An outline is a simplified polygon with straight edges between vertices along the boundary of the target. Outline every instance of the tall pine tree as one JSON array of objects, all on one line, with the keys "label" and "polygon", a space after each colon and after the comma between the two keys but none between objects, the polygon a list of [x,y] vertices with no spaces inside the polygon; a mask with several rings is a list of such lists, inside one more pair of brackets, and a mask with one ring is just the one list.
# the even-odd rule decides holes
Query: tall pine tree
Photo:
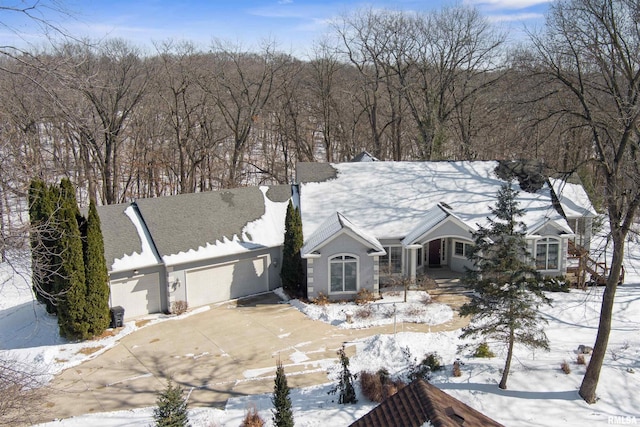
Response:
[{"label": "tall pine tree", "polygon": [[32,283],[34,292],[38,301],[45,304],[48,314],[57,312],[54,278],[56,274],[56,267],[59,263],[55,250],[56,245],[54,215],[57,203],[56,196],[58,192],[51,189],[40,179],[36,178],[31,181],[28,198],[29,202],[30,228],[30,241],[32,260]]},{"label": "tall pine tree", "polygon": [[283,248],[283,254],[281,270],[280,274],[284,290],[291,296],[304,296],[304,267],[300,252],[303,245],[302,223],[300,213],[298,208],[294,208],[293,203],[289,200],[285,220],[285,234]]},{"label": "tall pine tree", "polygon": [[293,427],[294,423],[291,400],[289,395],[290,391],[284,369],[280,361],[278,361],[277,365],[273,396],[271,400],[274,406],[274,411],[272,420],[275,427]]},{"label": "tall pine tree", "polygon": [[489,226],[480,228],[474,235],[475,244],[470,251],[469,259],[473,261],[477,269],[469,272],[466,281],[475,291],[471,300],[460,308],[461,316],[473,316],[469,326],[463,329],[462,337],[477,336],[494,339],[505,344],[507,351],[505,365],[499,387],[506,390],[515,342],[529,347],[548,349],[547,338],[541,326],[545,321],[537,310],[540,306],[551,302],[544,294],[539,275],[528,252],[525,238],[526,226],[519,219],[525,212],[518,207],[517,197],[518,191],[512,188],[512,183],[507,183],[498,191],[496,207],[490,209],[495,218],[488,218]]},{"label": "tall pine tree", "polygon": [[158,395],[157,402],[157,406],[153,412],[153,418],[157,427],[180,427],[189,426],[188,417],[188,407],[187,402],[183,395],[183,389],[178,385],[174,386],[171,380],[169,380],[166,389]]},{"label": "tall pine tree", "polygon": [[75,196],[75,189],[69,180],[65,178],[60,183],[60,205],[56,212],[56,224],[60,234],[57,244],[56,252],[60,257],[60,265],[59,274],[54,277],[56,291],[58,295],[58,323],[61,335],[69,339],[85,339],[89,337],[89,326],[86,320],[85,310],[86,306],[86,288],[82,238],[79,229],[78,220],[80,216]]},{"label": "tall pine tree", "polygon": [[85,270],[86,288],[86,303],[85,310],[86,320],[89,326],[89,334],[94,336],[99,335],[108,327],[110,322],[109,301],[109,291],[108,276],[104,252],[104,245],[100,222],[95,203],[92,199],[90,202],[88,216],[85,224],[83,236],[83,249]]}]

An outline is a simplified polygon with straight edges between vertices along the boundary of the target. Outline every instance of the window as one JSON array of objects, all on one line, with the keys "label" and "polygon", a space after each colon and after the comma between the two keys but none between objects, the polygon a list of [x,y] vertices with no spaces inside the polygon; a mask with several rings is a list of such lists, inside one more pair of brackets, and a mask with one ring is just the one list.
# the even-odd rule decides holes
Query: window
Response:
[{"label": "window", "polygon": [[348,255],[340,255],[332,257],[329,261],[330,275],[330,293],[341,292],[353,292],[357,291],[358,265],[358,261],[356,257]]},{"label": "window", "polygon": [[466,257],[468,256],[470,252],[470,244],[465,243],[460,241],[454,241],[454,255],[460,257]]},{"label": "window", "polygon": [[417,263],[416,266],[419,267],[423,265],[423,248],[421,247],[422,248],[418,248],[416,252],[416,259]]},{"label": "window", "polygon": [[379,261],[381,273],[382,272],[386,274],[402,273],[402,247],[398,246],[385,246],[386,255],[380,257]]},{"label": "window", "polygon": [[559,267],[559,242],[554,239],[546,238],[536,242],[536,269],[541,270],[557,270]]}]

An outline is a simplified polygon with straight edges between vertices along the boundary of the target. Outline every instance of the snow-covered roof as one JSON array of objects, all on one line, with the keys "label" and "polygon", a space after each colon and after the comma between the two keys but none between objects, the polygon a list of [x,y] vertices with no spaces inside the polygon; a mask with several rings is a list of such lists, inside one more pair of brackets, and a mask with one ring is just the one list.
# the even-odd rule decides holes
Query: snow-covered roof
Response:
[{"label": "snow-covered roof", "polygon": [[283,244],[285,231],[285,219],[288,201],[271,201],[267,195],[268,187],[259,187],[264,197],[264,213],[258,218],[247,223],[242,229],[240,236],[234,234],[231,238],[225,236],[212,242],[206,242],[196,247],[170,254],[163,254],[162,258],[166,265],[173,265],[241,253],[261,248],[277,247]]},{"label": "snow-covered roof", "polygon": [[325,243],[344,230],[350,230],[355,236],[359,238],[373,250],[373,254],[383,255],[386,253],[380,242],[373,236],[358,227],[340,213],[337,212],[330,215],[305,242],[301,250],[301,256],[304,257],[309,255]]},{"label": "snow-covered roof", "polygon": [[402,243],[405,245],[411,245],[421,236],[426,232],[447,218],[448,214],[439,204],[425,211],[422,221],[404,238]]},{"label": "snow-covered roof", "polygon": [[586,216],[595,217],[597,214],[587,194],[582,185],[567,182],[566,180],[554,178],[549,178],[554,191],[567,218],[573,218]]},{"label": "snow-covered roof", "polygon": [[139,253],[135,251],[130,254],[125,254],[121,257],[115,259],[109,269],[110,272],[127,271],[161,264],[157,255],[150,236],[144,224],[136,205],[132,204],[124,210],[124,214],[128,217],[134,226],[141,243],[141,249]]},{"label": "snow-covered roof", "polygon": [[[284,237],[284,221],[291,190],[288,185],[267,187],[252,187],[203,193],[197,193],[138,200],[134,206],[119,205],[113,208],[99,209],[102,223],[109,271],[126,271],[157,264],[173,265],[241,253],[262,248],[277,247],[282,245]],[[123,219],[123,210],[128,220]]]},{"label": "snow-covered roof", "polygon": [[477,231],[476,227],[466,224],[449,209],[439,203],[437,205],[426,212],[422,220],[402,241],[403,246],[408,246],[416,243],[428,232],[448,219],[458,222],[461,226],[466,228],[470,233]]},{"label": "snow-covered roof", "polygon": [[[478,225],[487,226],[487,217],[491,215],[490,207],[496,205],[496,195],[505,182],[494,173],[499,162],[491,161],[469,162],[375,162],[328,164],[321,174],[305,172],[306,163],[298,163],[299,177],[326,176],[328,179],[300,182],[301,212],[304,236],[311,236],[326,218],[327,212],[340,212],[364,230],[379,239],[402,239],[414,231],[425,219],[425,215],[439,203],[445,206],[470,228],[475,229]],[[568,228],[566,221],[553,207],[550,189],[545,185],[535,193],[520,191],[518,197],[519,207],[526,211],[522,220],[528,228],[536,225],[544,218],[561,223]]]}]

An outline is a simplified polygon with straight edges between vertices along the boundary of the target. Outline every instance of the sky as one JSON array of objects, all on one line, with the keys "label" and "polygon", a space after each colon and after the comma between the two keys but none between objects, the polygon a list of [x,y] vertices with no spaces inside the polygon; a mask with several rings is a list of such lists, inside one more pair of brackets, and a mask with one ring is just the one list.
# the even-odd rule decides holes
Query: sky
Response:
[{"label": "sky", "polygon": [[[39,2],[39,9],[32,12],[37,19],[46,18],[75,37],[97,40],[105,38],[122,38],[150,50],[155,42],[170,40],[189,40],[205,50],[215,38],[238,44],[249,49],[256,48],[265,40],[275,41],[280,50],[300,55],[310,52],[313,42],[318,40],[329,30],[331,22],[341,15],[362,9],[375,8],[424,12],[439,8],[445,5],[465,4],[477,7],[488,19],[499,24],[514,38],[522,37],[523,24],[530,28],[542,25],[545,13],[551,0],[462,0],[458,2],[447,0],[225,0],[39,0],[2,0],[0,6],[18,6]],[[0,46],[32,44],[42,44],[45,39],[41,29],[30,20],[25,20],[23,14],[0,9]],[[59,4],[69,13],[53,13],[47,7]]]}]

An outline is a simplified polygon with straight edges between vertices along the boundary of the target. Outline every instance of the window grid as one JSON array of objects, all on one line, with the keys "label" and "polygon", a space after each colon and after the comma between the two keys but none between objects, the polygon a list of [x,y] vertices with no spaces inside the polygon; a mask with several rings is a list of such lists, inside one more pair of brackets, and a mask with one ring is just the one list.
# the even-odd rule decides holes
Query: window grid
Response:
[{"label": "window grid", "polygon": [[330,292],[334,293],[343,292],[353,292],[357,291],[358,261],[356,257],[347,255],[339,255],[330,259],[329,263],[330,267]]},{"label": "window grid", "polygon": [[545,238],[536,242],[536,269],[541,270],[557,270],[559,267],[559,242],[554,239]]}]

